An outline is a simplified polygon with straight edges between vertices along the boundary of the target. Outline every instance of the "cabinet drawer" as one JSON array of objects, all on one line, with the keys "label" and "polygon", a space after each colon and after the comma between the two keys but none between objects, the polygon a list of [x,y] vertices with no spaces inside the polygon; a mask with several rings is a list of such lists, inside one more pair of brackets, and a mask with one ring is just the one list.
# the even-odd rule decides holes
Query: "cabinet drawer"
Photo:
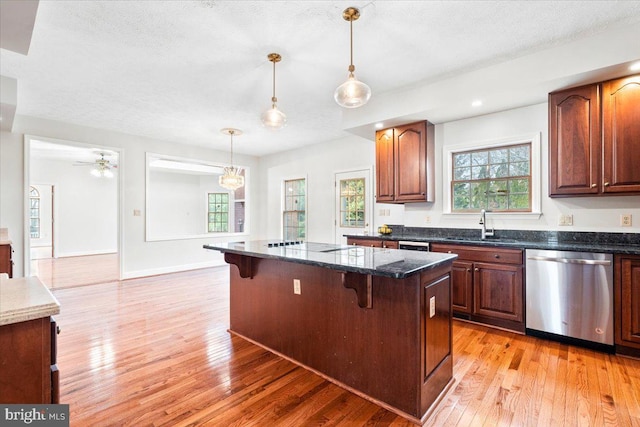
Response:
[{"label": "cabinet drawer", "polygon": [[523,251],[519,249],[512,249],[464,245],[445,244],[433,243],[431,246],[431,251],[457,254],[460,260],[467,260],[477,262],[491,262],[503,264],[523,264]]}]

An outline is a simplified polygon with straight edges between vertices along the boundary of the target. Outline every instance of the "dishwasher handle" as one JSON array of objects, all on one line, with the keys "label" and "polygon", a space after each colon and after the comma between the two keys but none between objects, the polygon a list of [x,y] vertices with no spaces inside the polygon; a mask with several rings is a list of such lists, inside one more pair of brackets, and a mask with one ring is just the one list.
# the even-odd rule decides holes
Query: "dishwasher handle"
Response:
[{"label": "dishwasher handle", "polygon": [[612,261],[606,260],[579,259],[561,258],[550,257],[540,256],[531,256],[527,258],[530,260],[543,261],[555,262],[569,264],[593,265],[597,265],[610,266]]}]

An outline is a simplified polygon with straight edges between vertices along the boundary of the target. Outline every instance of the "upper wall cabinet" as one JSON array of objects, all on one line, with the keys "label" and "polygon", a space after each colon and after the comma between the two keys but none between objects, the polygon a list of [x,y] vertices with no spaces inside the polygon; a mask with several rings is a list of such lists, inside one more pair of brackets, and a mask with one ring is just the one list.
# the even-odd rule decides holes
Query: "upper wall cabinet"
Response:
[{"label": "upper wall cabinet", "polygon": [[634,165],[640,164],[640,76],[632,76],[602,83],[589,85],[556,92],[549,94],[549,196],[557,197],[610,194],[640,194],[640,168]]},{"label": "upper wall cabinet", "polygon": [[435,198],[435,175],[434,171],[435,163],[434,124],[425,121],[376,131],[376,201],[390,203],[433,202]]}]

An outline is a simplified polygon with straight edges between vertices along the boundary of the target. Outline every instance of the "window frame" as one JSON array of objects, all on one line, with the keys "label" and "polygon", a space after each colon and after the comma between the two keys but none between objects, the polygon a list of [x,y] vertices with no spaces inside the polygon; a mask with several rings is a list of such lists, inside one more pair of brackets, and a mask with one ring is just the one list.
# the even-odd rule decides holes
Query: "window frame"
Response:
[{"label": "window frame", "polygon": [[[207,213],[206,217],[207,221],[206,228],[206,232],[209,234],[216,235],[229,233],[230,226],[231,210],[231,198],[229,192],[217,191],[206,191],[206,207]],[[218,212],[210,210],[210,196],[212,195],[227,196],[226,204],[227,210]],[[223,214],[227,214],[227,221],[225,222],[220,221],[216,222],[214,220],[213,224],[219,223],[220,224],[226,224],[226,230],[222,231],[209,231],[209,227],[212,223],[210,220],[210,215],[212,214],[215,216]]]},{"label": "window frame", "polygon": [[520,145],[527,143],[531,144],[530,158],[531,176],[530,196],[531,202],[531,212],[513,211],[499,211],[492,213],[492,216],[502,219],[539,219],[542,214],[541,209],[541,190],[542,186],[541,165],[541,134],[538,132],[534,134],[528,134],[478,142],[470,142],[443,147],[443,215],[452,217],[477,216],[478,212],[458,212],[452,211],[453,154],[463,152],[478,150],[495,149],[507,146]]},{"label": "window frame", "polygon": [[[29,197],[29,231],[30,239],[41,239],[41,198],[40,191],[34,186],[30,184]],[[32,226],[32,222],[35,218],[37,221],[37,236],[33,236],[33,232],[31,230]],[[31,201],[35,199],[38,201],[36,211],[37,209],[37,217],[32,216],[34,209]],[[32,196],[32,192],[36,192],[36,196]]]},{"label": "window frame", "polygon": [[[304,238],[301,239],[306,241],[308,234],[308,201],[309,197],[308,192],[308,181],[307,176],[295,176],[297,177],[285,178],[282,179],[281,188],[281,213],[280,217],[281,223],[281,232],[280,234],[283,240],[287,240],[286,236],[285,219],[285,214],[292,212],[304,212],[305,219],[304,224]],[[304,180],[304,198],[305,196],[304,210],[295,210],[297,211],[286,210],[286,194],[287,182],[294,181],[298,181],[300,180]]]}]

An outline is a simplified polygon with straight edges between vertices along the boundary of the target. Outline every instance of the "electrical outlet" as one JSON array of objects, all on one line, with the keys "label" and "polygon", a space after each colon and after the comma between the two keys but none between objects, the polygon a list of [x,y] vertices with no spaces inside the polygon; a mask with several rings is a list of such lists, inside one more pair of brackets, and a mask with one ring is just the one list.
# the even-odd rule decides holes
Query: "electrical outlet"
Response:
[{"label": "electrical outlet", "polygon": [[293,279],[294,290],[294,294],[300,295],[301,293],[301,289],[300,280],[298,279]]},{"label": "electrical outlet", "polygon": [[632,215],[630,214],[622,214],[620,217],[620,226],[627,227],[631,227],[632,225]]},{"label": "electrical outlet", "polygon": [[425,218],[425,223],[430,224],[431,222],[431,218],[428,214]]},{"label": "electrical outlet", "polygon": [[568,226],[573,225],[573,215],[571,214],[560,214],[558,218],[558,225],[561,226]]},{"label": "electrical outlet", "polygon": [[436,312],[435,296],[432,296],[430,299],[430,318],[432,318],[435,316]]}]

